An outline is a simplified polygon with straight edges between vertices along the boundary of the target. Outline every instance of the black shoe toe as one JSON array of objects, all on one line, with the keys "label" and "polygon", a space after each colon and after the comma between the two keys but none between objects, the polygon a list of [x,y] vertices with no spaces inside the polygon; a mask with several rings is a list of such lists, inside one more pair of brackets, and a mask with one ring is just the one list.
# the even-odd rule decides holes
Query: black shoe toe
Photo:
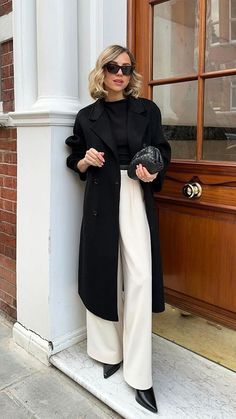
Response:
[{"label": "black shoe toe", "polygon": [[103,370],[104,378],[108,378],[116,372],[120,367],[121,363],[115,364],[105,364],[104,362],[103,366]]},{"label": "black shoe toe", "polygon": [[155,396],[153,389],[153,387],[149,388],[151,389],[144,390],[140,390],[136,389],[135,398],[137,402],[145,408],[154,413],[157,413],[158,411],[156,403]]}]

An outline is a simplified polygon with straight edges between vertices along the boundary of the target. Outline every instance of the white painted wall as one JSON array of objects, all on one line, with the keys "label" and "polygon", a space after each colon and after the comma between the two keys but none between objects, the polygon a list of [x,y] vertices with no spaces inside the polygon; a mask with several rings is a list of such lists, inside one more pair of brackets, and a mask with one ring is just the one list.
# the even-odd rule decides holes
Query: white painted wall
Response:
[{"label": "white painted wall", "polygon": [[116,44],[126,45],[127,31],[127,0],[89,0],[78,0],[78,19],[79,23],[78,28],[79,66],[79,98],[82,106],[91,102],[92,100],[88,91],[88,74],[95,64],[95,62],[100,52],[109,45]]},{"label": "white painted wall", "polygon": [[[81,221],[84,185],[80,181],[78,176],[67,168],[65,161],[69,151],[64,143],[66,137],[71,134],[75,116],[78,109],[92,101],[88,94],[88,74],[95,62],[96,57],[104,47],[112,43],[126,44],[126,0],[70,0],[70,8],[67,0],[31,0],[29,9],[29,0],[14,0],[14,50],[16,78],[16,111],[10,115],[18,129],[18,171],[17,290],[18,322],[14,328],[14,337],[17,343],[46,363],[50,355],[86,337],[85,320],[85,311],[77,292],[78,286],[77,276],[78,268],[79,234]],[[24,31],[25,26],[29,28],[29,32]]]}]

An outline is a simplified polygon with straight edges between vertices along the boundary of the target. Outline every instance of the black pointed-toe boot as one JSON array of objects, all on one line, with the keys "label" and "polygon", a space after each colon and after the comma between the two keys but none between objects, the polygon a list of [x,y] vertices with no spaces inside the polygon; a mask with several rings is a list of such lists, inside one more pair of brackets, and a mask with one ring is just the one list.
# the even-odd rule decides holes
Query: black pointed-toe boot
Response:
[{"label": "black pointed-toe boot", "polygon": [[155,396],[153,389],[153,387],[149,388],[151,389],[144,390],[140,390],[136,389],[135,398],[137,402],[145,408],[154,413],[157,413],[158,411],[156,403]]},{"label": "black pointed-toe boot", "polygon": [[104,362],[103,367],[104,378],[108,378],[116,372],[120,367],[121,363],[115,364],[105,364]]}]

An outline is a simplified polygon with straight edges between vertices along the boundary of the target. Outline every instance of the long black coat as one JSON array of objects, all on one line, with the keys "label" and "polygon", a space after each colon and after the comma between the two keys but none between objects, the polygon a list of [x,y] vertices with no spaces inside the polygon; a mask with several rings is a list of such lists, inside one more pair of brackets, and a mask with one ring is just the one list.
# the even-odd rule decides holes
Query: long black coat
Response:
[{"label": "long black coat", "polygon": [[[68,167],[79,173],[81,180],[87,180],[84,199],[83,219],[81,228],[79,262],[79,293],[87,309],[99,317],[113,321],[118,321],[117,302],[117,277],[119,226],[120,169],[116,145],[114,141],[106,112],[104,108],[104,100],[99,100],[83,109],[77,114],[74,127],[73,136],[67,137],[66,144],[71,147],[72,152],[67,159]],[[148,99],[128,97],[128,117],[127,121],[128,139],[131,157],[145,145],[154,145],[160,149],[165,163],[165,168],[152,183],[141,182],[144,193],[144,197],[151,238],[152,252],[152,287],[153,293],[152,306],[153,312],[160,312],[164,310],[163,280],[162,275],[158,232],[154,204],[153,191],[160,191],[166,169],[170,159],[170,147],[163,137],[161,126],[161,117],[159,109],[154,103]],[[102,168],[90,166],[86,173],[80,173],[76,167],[79,160],[84,157],[86,150],[92,147],[104,153],[105,163]]]}]

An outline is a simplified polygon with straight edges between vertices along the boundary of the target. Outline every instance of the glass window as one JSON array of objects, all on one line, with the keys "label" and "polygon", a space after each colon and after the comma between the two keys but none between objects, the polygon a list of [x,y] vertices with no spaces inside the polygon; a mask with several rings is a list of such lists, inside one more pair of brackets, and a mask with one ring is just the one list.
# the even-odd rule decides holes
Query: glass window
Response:
[{"label": "glass window", "polygon": [[236,111],[236,81],[234,84],[232,81],[231,86],[231,110],[234,111],[232,110]]},{"label": "glass window", "polygon": [[154,8],[154,22],[153,45],[153,79],[157,79],[182,75],[196,73],[198,68],[198,0],[170,0],[170,1],[155,5]]},{"label": "glass window", "polygon": [[[230,69],[231,73],[236,74],[232,70],[236,69],[236,0],[202,0],[202,5],[206,7],[206,41],[198,46],[199,18],[205,19],[203,6],[201,17],[199,13],[200,0],[170,0],[159,2],[153,6],[153,75],[152,80],[158,80],[153,88],[153,99],[159,106],[162,112],[164,133],[167,139],[171,142],[173,159],[196,160],[197,138],[197,114],[199,110],[198,129],[199,134],[198,139],[202,145],[202,150],[199,150],[198,159],[203,160],[236,162],[236,75],[227,75],[226,70]],[[206,74],[200,74],[198,66],[198,56],[199,52],[201,57],[205,56],[205,66],[204,73],[215,71],[221,71],[216,78],[211,78]],[[197,76],[195,81],[188,80],[193,73]],[[182,76],[181,82],[174,78]],[[157,82],[160,79],[164,79],[161,83]],[[165,80],[172,77],[172,81]]]},{"label": "glass window", "polygon": [[211,24],[212,24],[210,33],[211,37],[211,41],[210,39],[211,44],[215,44],[219,43],[220,39],[219,24],[219,0],[212,0],[212,4],[210,9],[211,17]]},{"label": "glass window", "polygon": [[230,0],[231,16],[231,18],[236,18],[236,1],[234,0]]},{"label": "glass window", "polygon": [[236,67],[236,20],[235,13],[236,5],[235,7],[236,0],[207,0],[207,9],[206,32],[205,71],[212,71],[230,69]]},{"label": "glass window", "polygon": [[204,126],[203,155],[203,159],[209,160],[228,161],[236,161],[236,106],[233,110],[232,104],[236,105],[236,76],[229,77],[224,77],[205,80],[204,118]]},{"label": "glass window", "polygon": [[192,82],[187,82],[156,86],[153,89],[153,99],[161,109],[162,115],[162,120],[163,128],[166,139],[170,142],[172,149],[172,158],[177,159],[189,159],[194,160],[196,157],[196,134],[197,104],[197,81],[190,81]]},{"label": "glass window", "polygon": [[230,38],[231,42],[232,42],[236,41],[236,0],[230,0]]},{"label": "glass window", "polygon": [[232,21],[231,24],[231,41],[236,41],[236,21]]}]

